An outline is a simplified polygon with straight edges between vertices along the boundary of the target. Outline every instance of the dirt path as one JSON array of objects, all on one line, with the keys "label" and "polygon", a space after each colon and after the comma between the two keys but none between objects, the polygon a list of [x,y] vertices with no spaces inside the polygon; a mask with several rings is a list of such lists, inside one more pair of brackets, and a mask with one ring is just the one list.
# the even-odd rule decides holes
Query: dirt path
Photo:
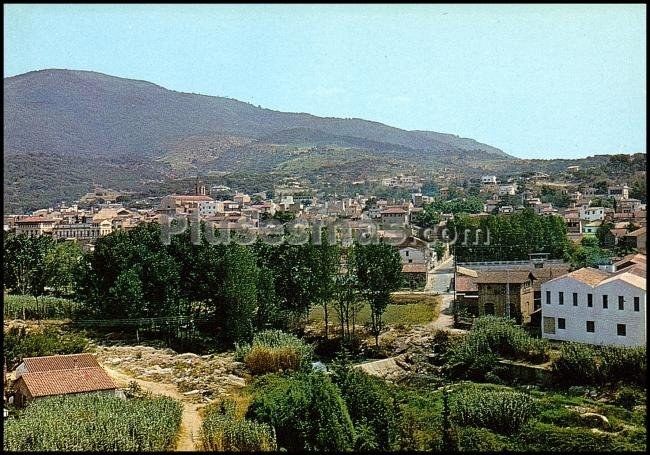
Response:
[{"label": "dirt path", "polygon": [[182,420],[179,440],[177,444],[176,451],[196,451],[195,444],[198,446],[198,438],[202,421],[198,411],[204,405],[189,402],[186,396],[179,392],[176,386],[170,384],[166,384],[137,379],[111,367],[104,365],[105,369],[114,380],[119,387],[127,387],[130,381],[134,381],[140,385],[142,389],[155,394],[168,396],[181,401],[183,408]]}]

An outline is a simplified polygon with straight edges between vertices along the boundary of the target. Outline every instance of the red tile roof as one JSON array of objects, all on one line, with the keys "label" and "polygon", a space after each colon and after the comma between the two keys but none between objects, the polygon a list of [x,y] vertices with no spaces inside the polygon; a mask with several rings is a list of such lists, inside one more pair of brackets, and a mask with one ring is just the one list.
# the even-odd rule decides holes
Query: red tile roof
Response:
[{"label": "red tile roof", "polygon": [[107,390],[115,390],[117,386],[106,372],[102,368],[91,367],[87,368],[82,368],[31,373],[24,373],[17,381],[23,381],[29,392],[32,397],[41,397],[45,396],[69,394]]},{"label": "red tile roof", "polygon": [[427,268],[426,264],[425,264],[406,263],[408,264],[403,264],[402,271],[404,273],[425,273],[427,272]]},{"label": "red tile roof", "polygon": [[97,360],[92,354],[85,353],[82,354],[58,355],[37,357],[23,358],[23,362],[26,366],[27,372],[33,373],[37,372],[63,370],[78,368],[87,368],[92,367],[97,368],[101,368]]},{"label": "red tile roof", "polygon": [[16,223],[54,223],[57,221],[43,217],[33,216],[29,216],[31,217],[26,217],[16,221]]},{"label": "red tile roof", "polygon": [[473,277],[461,275],[457,275],[455,283],[455,290],[458,292],[478,292],[478,287],[475,281],[475,278]]}]

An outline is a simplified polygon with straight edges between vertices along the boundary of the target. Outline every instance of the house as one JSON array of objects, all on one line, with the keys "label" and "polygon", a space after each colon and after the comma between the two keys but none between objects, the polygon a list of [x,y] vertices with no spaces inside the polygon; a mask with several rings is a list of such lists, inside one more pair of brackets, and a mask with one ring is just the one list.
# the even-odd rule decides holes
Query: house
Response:
[{"label": "house", "polygon": [[111,378],[91,354],[72,354],[27,358],[16,368],[16,380],[13,385],[14,401],[17,406],[23,406],[32,400],[49,396],[101,392],[117,394],[117,386]]},{"label": "house", "polygon": [[566,172],[574,173],[580,170],[580,166],[578,165],[570,165],[572,166],[567,166],[566,170],[568,171]]},{"label": "house", "polygon": [[504,185],[500,185],[499,188],[499,194],[500,196],[507,195],[515,195],[516,193],[517,188],[517,184],[508,184]]},{"label": "house", "polygon": [[56,222],[56,220],[43,217],[39,217],[29,216],[16,221],[15,224],[15,231],[16,235],[38,236],[47,234],[51,234]]},{"label": "house", "polygon": [[496,185],[497,183],[497,177],[494,175],[485,175],[481,177],[481,183],[484,185]]},{"label": "house", "polygon": [[639,252],[644,253],[646,252],[646,226],[643,227],[628,233],[622,237],[619,243],[638,250]]},{"label": "house", "polygon": [[61,239],[83,241],[93,242],[98,238],[110,234],[113,230],[113,226],[111,221],[107,219],[100,221],[90,221],[84,218],[84,221],[80,223],[62,223],[55,225],[52,231],[52,236],[56,239]]},{"label": "house", "polygon": [[528,270],[501,270],[499,271],[480,271],[475,281],[478,289],[478,307],[475,311],[479,316],[488,315],[494,315],[514,318],[519,323],[528,323],[534,310],[533,282],[535,278],[532,272]]},{"label": "house", "polygon": [[580,219],[588,221],[605,220],[605,212],[606,212],[604,207],[581,207],[579,211]]},{"label": "house", "polygon": [[612,186],[608,187],[607,192],[608,197],[613,197],[617,200],[624,199],[629,199],[629,187],[626,185],[618,185],[616,186]]},{"label": "house", "polygon": [[164,213],[171,216],[178,214],[191,214],[199,211],[199,204],[202,202],[214,200],[209,196],[205,195],[170,195],[162,197],[158,213]]},{"label": "house", "polygon": [[408,287],[412,289],[421,288],[425,286],[427,281],[428,273],[428,265],[421,263],[407,263],[402,265],[402,273],[405,282]]},{"label": "house", "polygon": [[388,207],[380,212],[381,220],[382,224],[406,225],[408,222],[408,212],[400,207]]},{"label": "house", "polygon": [[592,221],[587,223],[583,225],[583,234],[588,235],[595,235],[598,229],[602,224],[602,220],[595,220],[597,221]]},{"label": "house", "polygon": [[627,269],[614,274],[591,268],[583,268],[551,280],[541,286],[545,301],[542,307],[542,337],[550,339],[603,345],[646,346],[646,287],[645,264],[633,266],[638,268],[634,271]]},{"label": "house", "polygon": [[479,276],[477,271],[458,266],[456,269],[456,275],[454,279],[455,301],[460,311],[467,310],[468,313],[473,316],[478,316],[478,300],[479,296],[478,291],[478,287],[476,283],[476,278]]}]

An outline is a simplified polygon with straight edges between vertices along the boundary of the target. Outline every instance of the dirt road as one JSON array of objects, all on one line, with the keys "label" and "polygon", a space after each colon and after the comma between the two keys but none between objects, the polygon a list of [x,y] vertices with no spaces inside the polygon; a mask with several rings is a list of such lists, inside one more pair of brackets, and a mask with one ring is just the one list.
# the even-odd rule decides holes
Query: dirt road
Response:
[{"label": "dirt road", "polygon": [[177,444],[176,451],[193,451],[198,450],[198,438],[202,421],[198,411],[204,405],[189,402],[187,397],[178,391],[177,387],[173,385],[154,382],[134,378],[112,367],[104,365],[105,369],[114,380],[119,387],[127,387],[130,381],[134,381],[139,384],[142,389],[155,394],[168,396],[181,401],[183,408],[182,420],[179,440]]}]

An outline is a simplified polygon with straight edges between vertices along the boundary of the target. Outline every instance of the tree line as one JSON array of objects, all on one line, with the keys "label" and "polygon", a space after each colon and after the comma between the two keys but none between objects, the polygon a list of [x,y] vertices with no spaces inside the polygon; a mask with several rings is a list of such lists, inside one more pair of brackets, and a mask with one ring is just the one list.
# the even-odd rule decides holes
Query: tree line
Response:
[{"label": "tree line", "polygon": [[168,246],[160,242],[160,226],[156,223],[140,224],[130,231],[117,231],[98,239],[92,252],[83,253],[74,242],[57,242],[47,236],[32,237],[4,234],[5,252],[9,258],[4,267],[5,290],[36,297],[59,290],[81,303],[84,318],[111,319],[168,317],[192,315],[208,321],[207,331],[229,343],[250,341],[256,331],[272,328],[295,331],[303,325],[312,306],[319,305],[324,308],[327,324],[333,312],[339,316],[345,339],[354,332],[354,318],[363,302],[370,304],[372,320],[371,333],[377,338],[383,327],[382,315],[390,301],[390,293],[402,286],[401,260],[395,248],[385,244],[357,245],[347,248],[330,243],[294,245],[287,243],[272,245],[259,241],[249,246],[234,243],[213,245],[205,239],[199,244],[192,244],[190,232],[174,236]]}]

